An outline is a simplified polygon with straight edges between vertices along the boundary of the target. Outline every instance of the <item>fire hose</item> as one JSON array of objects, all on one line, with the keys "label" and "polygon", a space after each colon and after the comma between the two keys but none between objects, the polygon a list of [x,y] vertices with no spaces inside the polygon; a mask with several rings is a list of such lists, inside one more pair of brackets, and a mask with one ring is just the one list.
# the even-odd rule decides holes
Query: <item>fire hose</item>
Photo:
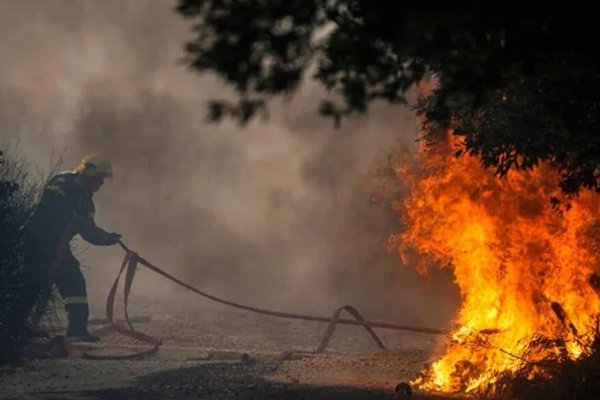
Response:
[{"label": "fire hose", "polygon": [[[322,340],[315,353],[323,352],[326,348],[337,324],[363,326],[380,349],[385,349],[385,346],[375,333],[372,328],[381,328],[427,334],[442,335],[449,333],[444,330],[426,327],[398,324],[386,322],[365,320],[355,307],[346,305],[335,310],[332,317],[327,317],[292,313],[259,308],[223,299],[202,291],[170,274],[148,261],[132,250],[120,240],[119,245],[126,253],[118,273],[108,295],[106,305],[106,312],[108,327],[100,329],[104,331],[108,329],[112,330],[143,343],[150,345],[150,349],[127,355],[97,355],[87,352],[79,352],[70,346],[70,353],[77,353],[74,357],[94,359],[126,359],[139,358],[156,352],[162,344],[162,340],[136,330],[131,323],[128,312],[128,302],[133,282],[138,265],[141,265],[178,285],[214,302],[255,313],[280,318],[329,323]],[[115,299],[120,280],[124,272],[124,308],[125,324],[115,321],[114,314],[114,307]],[[355,319],[340,318],[342,311],[349,313]]]}]

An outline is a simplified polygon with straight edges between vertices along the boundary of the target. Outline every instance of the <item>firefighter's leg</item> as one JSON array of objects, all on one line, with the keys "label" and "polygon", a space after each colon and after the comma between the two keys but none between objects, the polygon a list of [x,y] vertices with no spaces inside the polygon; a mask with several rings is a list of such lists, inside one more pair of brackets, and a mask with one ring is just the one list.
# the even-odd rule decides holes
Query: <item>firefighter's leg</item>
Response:
[{"label": "firefighter's leg", "polygon": [[99,338],[89,333],[87,327],[89,312],[88,302],[85,281],[78,262],[70,252],[62,260],[59,273],[56,282],[64,302],[68,315],[68,327],[66,335],[70,338],[85,341],[98,341]]},{"label": "firefighter's leg", "polygon": [[44,305],[49,297],[49,286],[38,280],[27,281],[23,279],[24,281],[19,294],[11,296],[4,300],[2,306],[9,310],[8,319],[6,327],[0,327],[0,336],[3,332],[4,328],[8,328],[11,334],[16,334],[23,337],[29,337],[35,332],[37,336],[37,329],[40,315]]},{"label": "firefighter's leg", "polygon": [[[8,305],[12,310],[12,314],[8,326],[16,330],[26,330],[25,335],[41,333],[38,329],[38,324],[47,303],[50,297],[50,287],[51,281],[48,273],[52,250],[45,247],[42,242],[34,240],[28,237],[26,241],[24,267],[22,271],[22,285],[19,296],[15,298],[16,302],[12,306]],[[7,301],[13,300],[8,297]]]}]

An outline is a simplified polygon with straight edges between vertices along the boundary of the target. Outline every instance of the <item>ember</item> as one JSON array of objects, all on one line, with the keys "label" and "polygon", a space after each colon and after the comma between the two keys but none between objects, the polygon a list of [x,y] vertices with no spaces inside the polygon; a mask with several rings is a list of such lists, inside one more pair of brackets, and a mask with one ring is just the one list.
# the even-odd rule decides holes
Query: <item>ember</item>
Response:
[{"label": "ember", "polygon": [[[424,389],[448,392],[475,392],[492,387],[498,376],[507,371],[518,371],[526,363],[536,362],[561,353],[571,359],[579,358],[593,341],[596,317],[600,311],[600,300],[593,284],[598,260],[593,235],[600,209],[600,196],[585,190],[567,205],[555,206],[562,195],[558,186],[559,178],[547,165],[540,165],[528,171],[509,171],[505,178],[495,177],[493,171],[484,169],[477,157],[467,154],[456,157],[463,147],[456,136],[450,134],[437,144],[422,143],[418,157],[404,158],[394,166],[395,175],[408,187],[408,194],[394,206],[403,219],[404,231],[389,238],[389,246],[405,259],[410,248],[421,256],[417,269],[425,275],[431,264],[452,270],[462,298],[462,305],[456,316],[452,340],[443,357],[432,365],[415,383]],[[543,346],[531,346],[543,342]]]}]

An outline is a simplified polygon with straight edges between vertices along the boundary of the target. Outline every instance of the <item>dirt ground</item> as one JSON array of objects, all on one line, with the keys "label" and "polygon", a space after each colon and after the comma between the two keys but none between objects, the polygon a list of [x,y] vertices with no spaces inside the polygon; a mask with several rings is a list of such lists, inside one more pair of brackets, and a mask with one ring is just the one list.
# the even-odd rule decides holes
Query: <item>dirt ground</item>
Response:
[{"label": "dirt ground", "polygon": [[[138,306],[132,316],[142,317],[151,316],[151,321],[144,320],[136,325],[138,329],[164,339],[164,346],[155,354],[139,361],[104,361],[63,359],[55,360],[37,360],[20,367],[4,368],[0,373],[0,399],[44,399],[48,400],[103,399],[225,399],[229,400],[272,399],[391,399],[394,388],[398,383],[414,379],[425,364],[431,361],[440,345],[440,337],[386,330],[376,330],[388,349],[380,351],[361,327],[338,326],[326,352],[318,355],[312,353],[320,341],[325,328],[325,324],[278,319],[221,308],[180,307],[175,310]],[[86,345],[85,349],[98,353],[128,353],[144,347],[112,332],[102,337],[102,344]],[[443,397],[416,391],[413,399],[437,399]]]}]

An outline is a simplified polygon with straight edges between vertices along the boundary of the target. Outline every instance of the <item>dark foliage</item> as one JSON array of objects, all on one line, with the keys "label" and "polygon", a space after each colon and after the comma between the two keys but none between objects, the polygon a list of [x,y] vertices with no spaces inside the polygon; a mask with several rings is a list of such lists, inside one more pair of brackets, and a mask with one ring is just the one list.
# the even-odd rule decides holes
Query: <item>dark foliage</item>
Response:
[{"label": "dark foliage", "polygon": [[23,161],[14,158],[0,151],[0,364],[15,360],[18,356],[26,334],[36,328],[32,323],[32,319],[14,317],[14,313],[22,302],[24,293],[23,287],[24,239],[24,227],[27,222],[36,203],[37,187],[30,184]]},{"label": "dark foliage", "polygon": [[416,109],[424,117],[428,139],[434,139],[438,132],[450,129],[463,137],[467,150],[482,157],[483,163],[503,174],[511,168],[529,168],[542,161],[551,162],[562,175],[562,188],[572,195],[584,186],[600,192],[600,137],[597,133],[600,102],[600,66],[594,39],[600,30],[595,13],[580,2],[525,3],[514,1],[480,1],[436,2],[364,0],[180,0],[176,11],[194,22],[195,37],[187,43],[187,62],[194,70],[215,72],[237,91],[239,99],[233,102],[216,100],[212,103],[210,117],[216,120],[228,115],[246,123],[274,96],[291,93],[308,73],[342,102],[326,100],[319,111],[339,122],[344,115],[367,110],[370,103],[376,100],[402,104],[405,91],[428,76],[433,76],[436,85],[432,95],[420,101]]}]

